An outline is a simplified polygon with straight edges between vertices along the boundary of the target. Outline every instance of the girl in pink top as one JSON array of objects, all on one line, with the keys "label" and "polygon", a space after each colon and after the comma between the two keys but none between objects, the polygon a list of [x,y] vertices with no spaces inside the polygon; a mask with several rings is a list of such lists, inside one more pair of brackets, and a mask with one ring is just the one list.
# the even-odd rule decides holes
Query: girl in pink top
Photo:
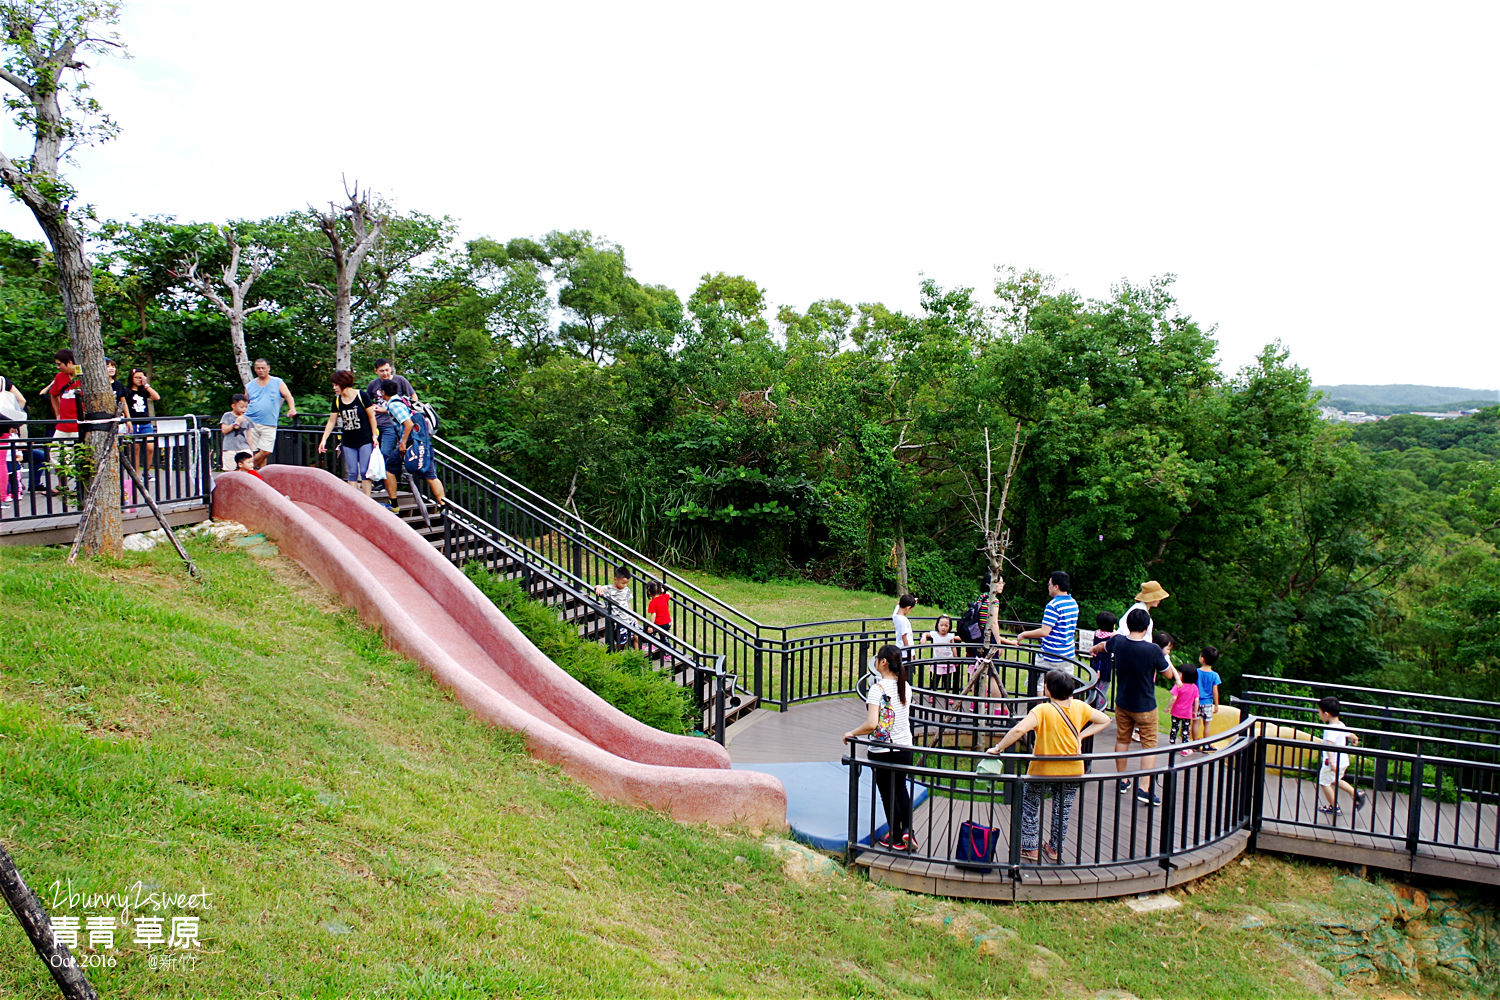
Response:
[{"label": "girl in pink top", "polygon": [[[1197,674],[1196,667],[1190,665],[1180,668],[1178,680],[1171,689],[1171,726],[1168,743],[1186,742],[1191,739],[1191,727],[1196,708],[1198,695]],[[1185,749],[1184,754],[1193,752]]]}]

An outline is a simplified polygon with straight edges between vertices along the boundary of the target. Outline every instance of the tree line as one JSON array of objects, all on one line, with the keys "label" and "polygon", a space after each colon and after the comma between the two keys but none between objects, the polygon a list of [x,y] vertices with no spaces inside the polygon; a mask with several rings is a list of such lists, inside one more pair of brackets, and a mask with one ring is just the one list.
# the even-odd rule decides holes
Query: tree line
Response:
[{"label": "tree line", "polygon": [[924,604],[957,613],[989,574],[1005,575],[1011,617],[1036,618],[1048,571],[1068,569],[1084,612],[1123,610],[1143,579],[1159,579],[1173,595],[1157,618],[1188,645],[1218,645],[1229,677],[1248,671],[1496,696],[1496,565],[1495,409],[1441,432],[1390,421],[1351,433],[1318,420],[1307,375],[1274,340],[1242,371],[1221,370],[1213,336],[1177,306],[1171,275],[1117,284],[1106,297],[1086,297],[1035,271],[1002,265],[989,288],[947,287],[926,278],[915,310],[829,299],[776,307],[751,277],[707,271],[685,302],[673,289],[637,278],[621,245],[583,230],[459,241],[455,220],[397,209],[366,188],[260,220],[94,219],[72,207],[77,193],[57,175],[67,146],[112,131],[87,94],[79,53],[109,53],[118,5],[77,0],[5,1],[6,74],[18,123],[36,139],[32,156],[0,159],[0,180],[34,211],[48,246],[0,231],[0,368],[32,395],[52,375],[51,352],[69,343],[83,352],[86,392],[100,396],[103,350],[150,373],[164,412],[219,413],[244,379],[248,356],[266,356],[300,395],[321,393],[336,367],[368,371],[377,356],[389,357],[443,413],[446,437],[666,562],[764,578],[780,575],[916,594]]},{"label": "tree line", "polygon": [[[1035,619],[1049,570],[1068,569],[1085,612],[1122,610],[1143,579],[1159,579],[1173,595],[1157,616],[1188,643],[1220,646],[1229,669],[1469,692],[1496,690],[1493,630],[1474,627],[1495,614],[1496,411],[1441,424],[1410,417],[1347,429],[1319,421],[1307,376],[1274,342],[1241,372],[1221,371],[1213,337],[1177,307],[1170,277],[1118,284],[1106,298],[1086,298],[1035,272],[1002,266],[985,292],[922,280],[918,310],[827,300],[772,309],[764,290],[748,277],[708,272],[684,303],[672,289],[638,280],[621,246],[583,231],[458,242],[453,220],[383,209],[382,233],[349,286],[349,363],[362,370],[386,355],[442,410],[451,440],[666,562],[764,578],[781,575],[917,595],[924,604],[957,613],[974,597],[986,572],[1002,572],[1013,617]],[[99,224],[95,285],[109,351],[151,372],[165,412],[214,412],[241,381],[226,315],[193,280],[257,261],[243,337],[303,394],[319,395],[339,360],[335,273],[322,220],[310,209],[261,220],[204,224],[157,218]],[[42,245],[0,233],[0,364],[29,389],[43,383],[66,332],[56,270]]]}]

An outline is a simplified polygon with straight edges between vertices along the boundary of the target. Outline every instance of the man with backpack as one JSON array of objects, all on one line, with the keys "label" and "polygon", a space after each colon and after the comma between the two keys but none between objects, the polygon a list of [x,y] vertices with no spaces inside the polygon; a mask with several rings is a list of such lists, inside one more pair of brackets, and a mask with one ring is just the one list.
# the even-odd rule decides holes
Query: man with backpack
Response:
[{"label": "man with backpack", "polygon": [[375,377],[367,388],[367,397],[374,401],[378,437],[375,443],[381,453],[386,473],[385,480],[388,497],[387,501],[395,510],[397,505],[397,473],[401,465],[399,453],[396,446],[399,434],[397,425],[388,412],[381,393],[381,383],[387,379],[397,384],[397,397],[415,402],[419,397],[407,379],[396,372],[390,359],[380,357],[374,364]]},{"label": "man with backpack", "polygon": [[[426,414],[414,401],[399,397],[399,385],[394,380],[386,379],[380,382],[379,390],[394,426],[400,429],[396,448],[405,470],[425,480],[438,506],[445,506],[445,493],[441,482],[436,478],[435,461],[431,439],[431,428]],[[388,467],[387,486],[395,510],[395,473]]]},{"label": "man with backpack", "polygon": [[986,651],[986,638],[989,622],[996,617],[992,612],[991,603],[992,596],[988,575],[981,585],[981,593],[967,608],[958,620],[955,630],[960,640],[969,644],[968,656],[981,657]]}]

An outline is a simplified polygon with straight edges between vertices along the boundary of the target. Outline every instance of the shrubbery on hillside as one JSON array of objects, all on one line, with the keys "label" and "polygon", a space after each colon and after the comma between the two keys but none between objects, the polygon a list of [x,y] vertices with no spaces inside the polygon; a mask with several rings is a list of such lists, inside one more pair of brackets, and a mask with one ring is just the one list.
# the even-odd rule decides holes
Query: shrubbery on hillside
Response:
[{"label": "shrubbery on hillside", "polygon": [[576,629],[558,620],[554,609],[528,598],[518,584],[499,578],[477,563],[469,563],[464,571],[477,587],[545,654],[587,688],[629,716],[655,728],[672,733],[690,732],[695,718],[688,690],[678,685],[670,675],[656,671],[645,656],[636,650],[612,653],[578,635]]}]

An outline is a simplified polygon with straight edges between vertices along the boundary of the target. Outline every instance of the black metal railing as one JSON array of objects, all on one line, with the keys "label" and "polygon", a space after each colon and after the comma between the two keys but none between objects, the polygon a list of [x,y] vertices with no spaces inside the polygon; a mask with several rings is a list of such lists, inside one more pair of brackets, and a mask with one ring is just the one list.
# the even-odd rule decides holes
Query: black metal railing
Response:
[{"label": "black metal railing", "polygon": [[[0,495],[6,498],[0,505],[0,521],[27,522],[78,515],[92,469],[90,446],[84,436],[60,436],[54,431],[63,421],[30,419],[22,429],[0,437]],[[116,444],[121,456],[134,465],[158,506],[206,504],[210,495],[214,452],[206,429],[192,416],[156,420],[152,434],[129,433],[131,424],[120,424]],[[118,489],[122,508],[127,514],[138,510],[149,515],[145,499],[122,467]]]},{"label": "black metal railing", "polygon": [[[1368,747],[1410,755],[1438,754],[1459,757],[1472,763],[1500,766],[1500,703],[1355,686],[1247,675],[1241,681],[1244,692],[1230,700],[1243,711],[1280,720],[1294,727],[1321,728],[1318,700],[1330,695],[1340,698],[1342,722],[1356,730],[1365,732]],[[1384,790],[1388,783],[1405,780],[1391,773],[1394,757],[1377,757],[1371,778],[1377,790]],[[1457,776],[1477,792],[1494,792],[1493,775],[1487,770],[1479,769]]]},{"label": "black metal railing", "polygon": [[[464,512],[478,533],[512,539],[512,552],[537,568],[565,575],[569,587],[589,595],[595,585],[607,584],[621,565],[637,583],[655,578],[672,593],[673,634],[687,649],[724,658],[722,668],[757,705],[784,708],[803,701],[854,693],[877,648],[895,638],[891,619],[860,618],[779,626],[765,625],[460,448],[434,436],[436,470],[449,500]],[[310,414],[311,422],[280,427],[273,462],[337,470],[334,448],[321,456],[315,452],[323,421]],[[644,622],[647,598],[640,586],[633,587],[629,609],[635,618]],[[1037,649],[1028,645],[1011,658],[1033,662]],[[1000,627],[1012,632],[1034,627],[1034,623],[1004,622]],[[936,616],[912,619],[915,629],[936,624]],[[1037,673],[1028,673],[1027,696],[1035,696]],[[915,668],[926,671],[929,661],[919,655]]]},{"label": "black metal railing", "polygon": [[521,586],[531,597],[558,596],[564,609],[579,609],[598,618],[606,643],[616,649],[633,648],[658,656],[664,668],[674,674],[685,670],[701,730],[721,743],[724,739],[726,712],[739,697],[735,691],[735,677],[724,669],[724,656],[699,650],[633,611],[597,596],[558,563],[530,549],[523,540],[497,529],[452,499],[443,510],[443,555],[458,567],[476,561],[493,571],[509,570],[512,564],[521,568]]},{"label": "black metal railing", "polygon": [[[609,582],[617,567],[624,566],[635,581],[660,580],[672,594],[674,632],[692,648],[724,656],[725,668],[761,705],[784,708],[799,702],[853,693],[875,650],[895,637],[890,619],[854,619],[781,626],[767,625],[720,599],[467,452],[437,437],[434,448],[438,473],[449,496],[489,526],[524,542],[527,548],[566,570],[576,583],[588,587]],[[643,616],[647,598],[640,586],[632,588],[631,609]],[[912,619],[915,627],[936,623],[936,617]],[[1029,623],[1008,623],[1019,629],[1035,627]]]},{"label": "black metal railing", "polygon": [[[1255,751],[1249,721],[1232,729],[1203,740],[1148,750],[1049,758],[1048,762],[1082,761],[1086,771],[1079,776],[1053,777],[1026,774],[1030,756],[1014,752],[993,756],[971,749],[917,747],[912,765],[892,765],[858,751],[872,743],[856,739],[843,760],[850,770],[847,855],[870,851],[1023,881],[1041,870],[1109,870],[1137,866],[1166,869],[1182,856],[1211,847],[1251,826],[1251,774]],[[1059,862],[1022,855],[1022,801],[1028,790],[1046,797],[1072,782],[1078,785]],[[913,828],[915,848],[900,851],[875,845],[885,821],[879,795],[869,794],[867,811],[861,812],[859,788],[867,773],[876,785],[882,772],[928,793]],[[996,844],[992,859],[961,858],[960,845],[971,836],[971,823],[991,831]],[[1050,803],[1043,802],[1040,843],[1050,840]],[[1155,805],[1136,797],[1141,789],[1158,800]],[[986,773],[976,768],[988,760],[998,773]],[[1122,778],[1129,787],[1121,795]]]},{"label": "black metal railing", "polygon": [[[1500,798],[1500,764],[1475,758],[1486,749],[1465,741],[1426,737],[1415,752],[1392,751],[1373,745],[1381,731],[1351,727],[1348,731],[1360,740],[1357,745],[1335,746],[1299,730],[1291,720],[1254,718],[1256,744],[1256,832],[1272,824],[1331,839],[1347,833],[1414,856],[1422,849],[1500,854],[1500,823],[1496,817]],[[1354,790],[1354,795],[1340,785],[1342,780]]]}]

